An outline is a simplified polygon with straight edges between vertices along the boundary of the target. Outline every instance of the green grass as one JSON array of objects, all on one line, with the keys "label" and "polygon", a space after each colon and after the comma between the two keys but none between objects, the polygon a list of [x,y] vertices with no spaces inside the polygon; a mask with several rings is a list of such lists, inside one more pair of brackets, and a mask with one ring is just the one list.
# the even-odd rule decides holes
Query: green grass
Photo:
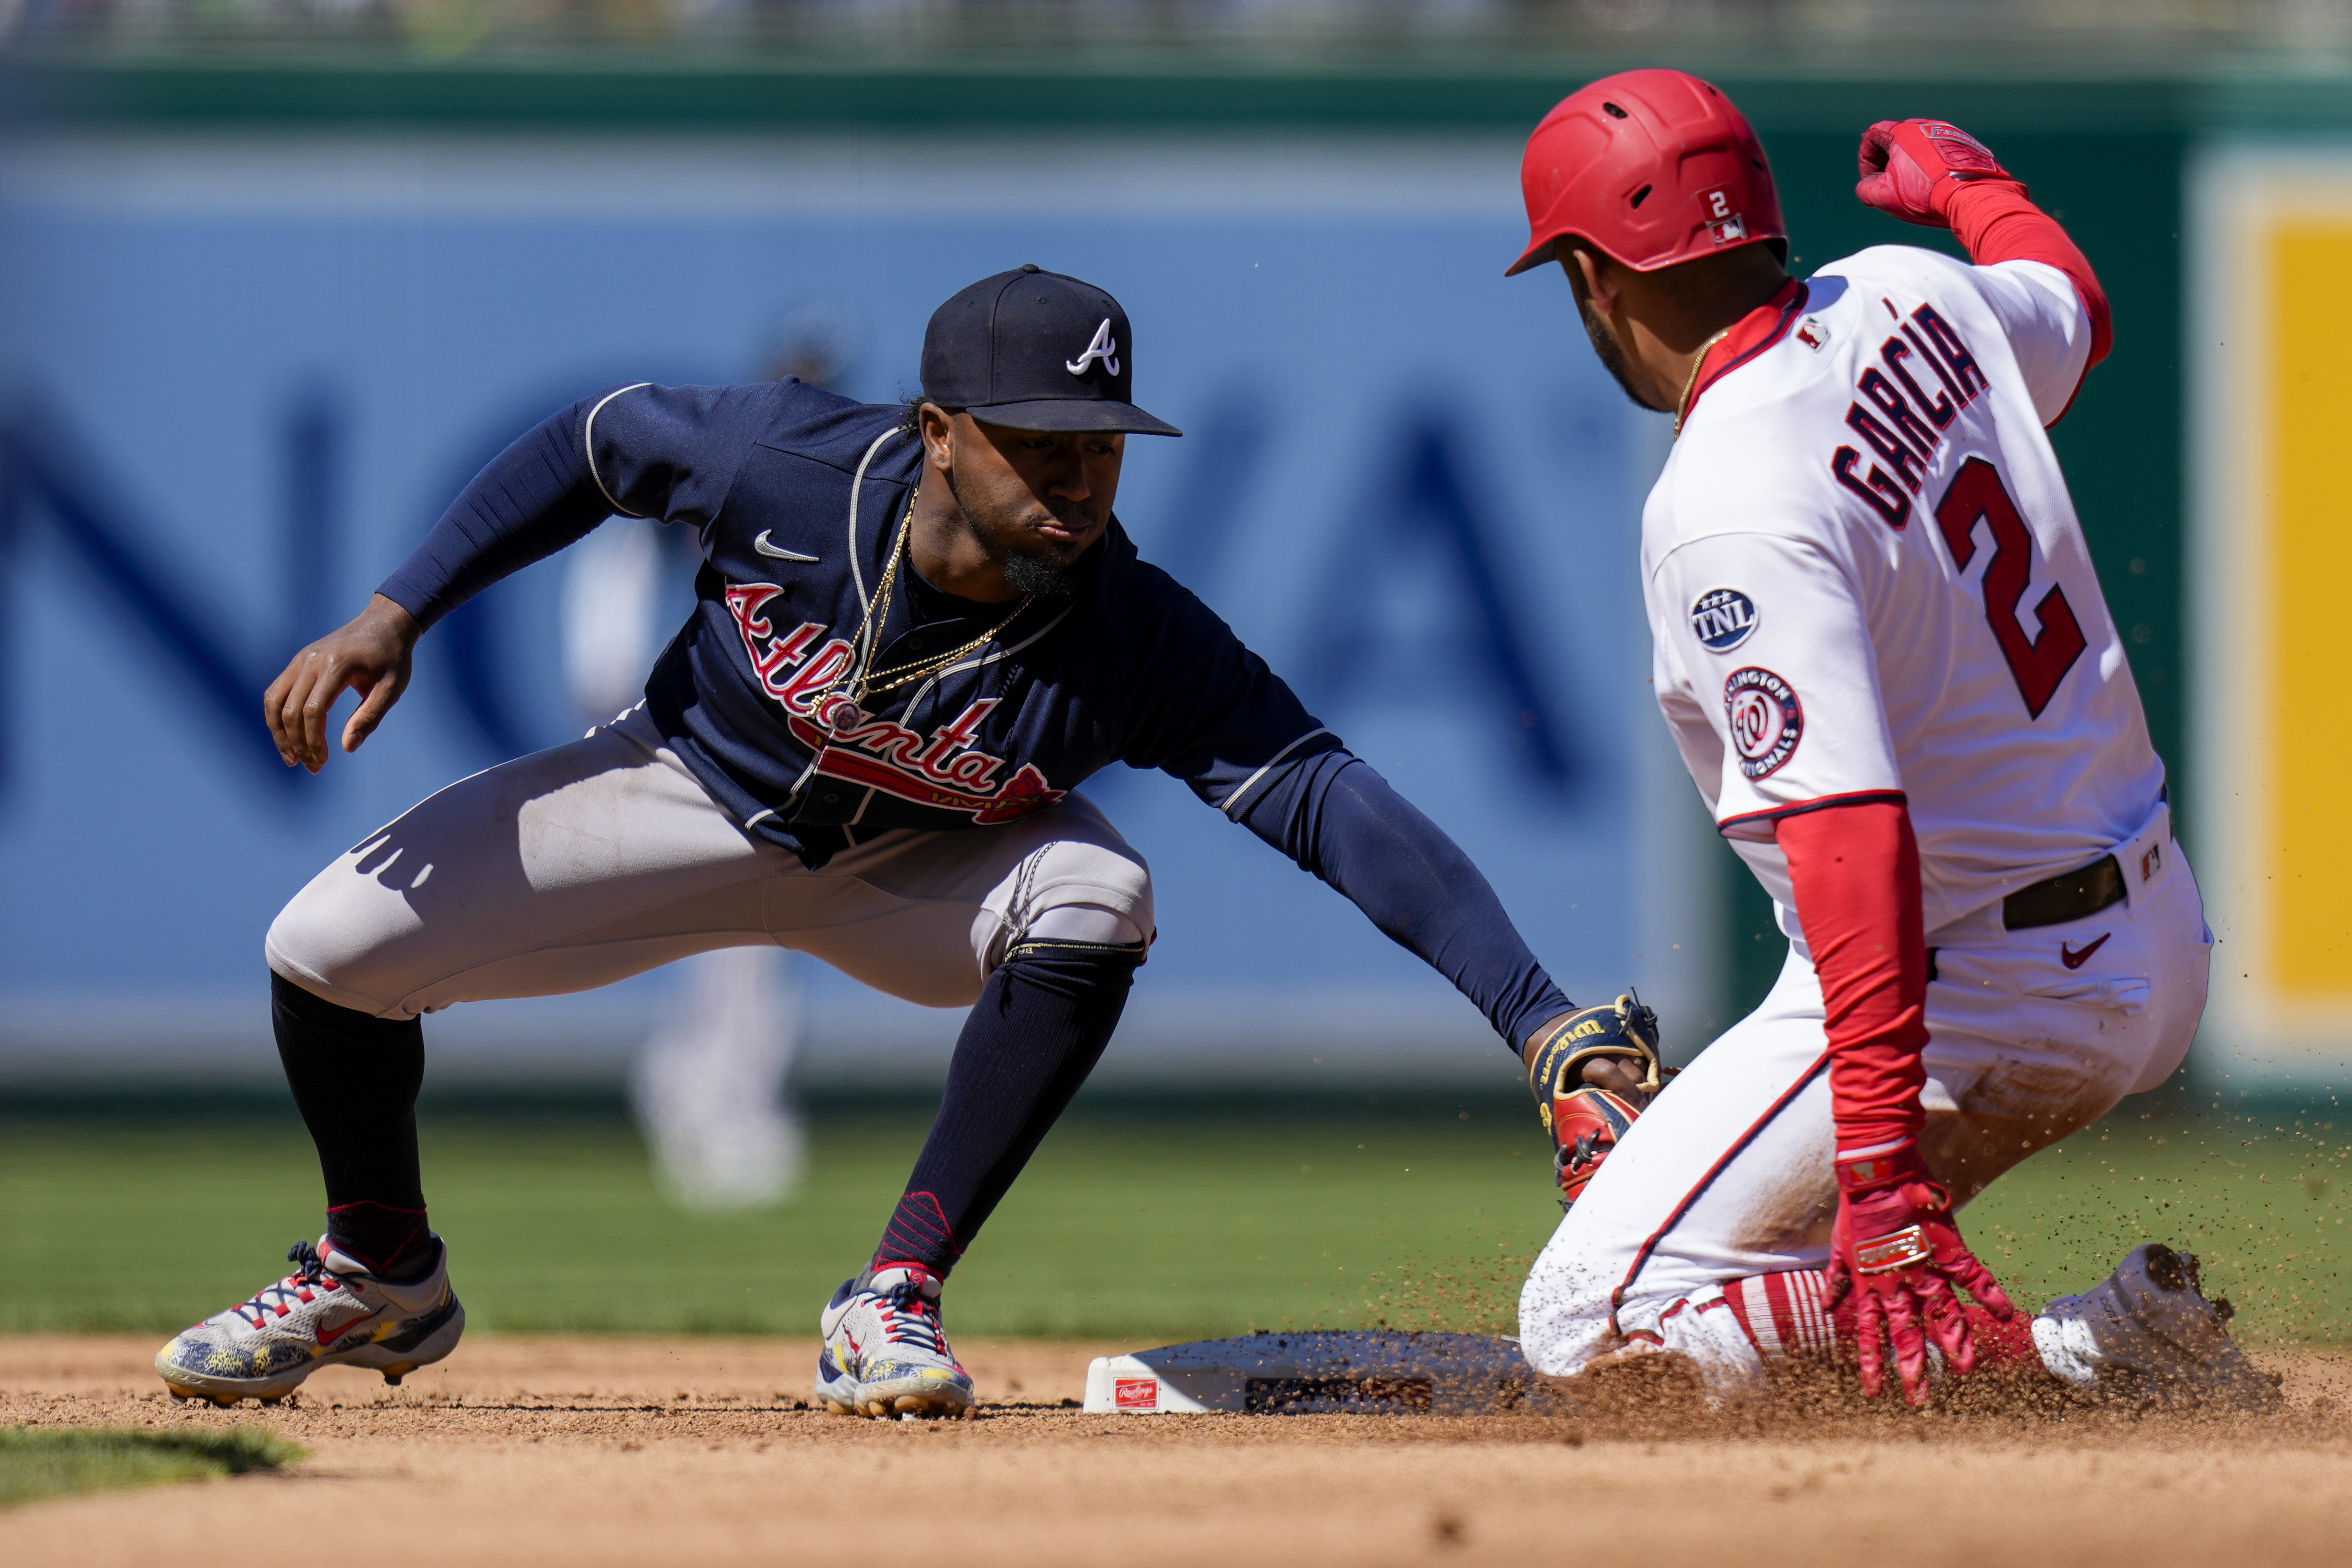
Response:
[{"label": "green grass", "polygon": [[[1056,1131],[959,1269],[950,1321],[965,1335],[1109,1336],[1144,1342],[1306,1324],[1508,1329],[1523,1269],[1556,1224],[1543,1134],[1517,1102],[1390,1095],[1387,1102],[1133,1103],[1086,1100]],[[864,1261],[927,1123],[920,1108],[819,1108],[812,1181],[795,1201],[765,1214],[720,1218],[679,1215],[652,1187],[635,1136],[617,1117],[426,1116],[426,1188],[474,1325],[493,1330],[809,1333],[830,1289]],[[2093,1284],[2131,1244],[2158,1238],[2202,1256],[2210,1289],[2238,1300],[2242,1334],[2257,1342],[2352,1343],[2352,1185],[2331,1112],[2247,1117],[2167,1094],[2147,1121],[2136,1106],[2026,1163],[1970,1208],[1966,1230],[2024,1301]],[[279,1271],[286,1243],[320,1228],[316,1168],[299,1124],[249,1114],[141,1120],[87,1115],[11,1121],[0,1138],[0,1331],[121,1329],[165,1333],[248,1294]]]},{"label": "green grass", "polygon": [[[1408,1115],[1361,1104],[1146,1115],[1082,1110],[1059,1128],[958,1269],[952,1323],[963,1334],[1185,1337],[1379,1313],[1382,1290],[1422,1321],[1507,1317],[1517,1271],[1553,1227],[1544,1135],[1520,1107],[1447,1103]],[[637,1138],[619,1119],[425,1118],[426,1192],[473,1326],[500,1330],[814,1333],[818,1308],[868,1256],[928,1125],[925,1110],[819,1112],[811,1180],[793,1203],[766,1213],[718,1218],[678,1214],[654,1189]],[[0,1331],[123,1329],[168,1332],[247,1295],[282,1271],[286,1244],[321,1227],[316,1164],[299,1124],[248,1116],[184,1126],[152,1121],[14,1121],[0,1136]],[[1494,1287],[1465,1304],[1448,1298],[1465,1268]]]},{"label": "green grass", "polygon": [[58,1495],[139,1487],[281,1468],[307,1457],[305,1449],[260,1430],[249,1428],[163,1432],[110,1428],[18,1426],[0,1428],[0,1508]]}]

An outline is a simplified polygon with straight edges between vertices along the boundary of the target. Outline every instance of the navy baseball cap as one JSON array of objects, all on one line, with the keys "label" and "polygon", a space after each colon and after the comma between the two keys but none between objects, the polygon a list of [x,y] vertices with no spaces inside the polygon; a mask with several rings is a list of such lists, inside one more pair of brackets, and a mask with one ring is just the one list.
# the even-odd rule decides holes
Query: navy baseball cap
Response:
[{"label": "navy baseball cap", "polygon": [[921,360],[923,399],[944,407],[964,409],[990,424],[1035,432],[1110,432],[1181,436],[1181,430],[1133,405],[1131,347],[1128,317],[1115,298],[1088,283],[1028,265],[982,279],[960,291],[938,309],[928,324]]}]

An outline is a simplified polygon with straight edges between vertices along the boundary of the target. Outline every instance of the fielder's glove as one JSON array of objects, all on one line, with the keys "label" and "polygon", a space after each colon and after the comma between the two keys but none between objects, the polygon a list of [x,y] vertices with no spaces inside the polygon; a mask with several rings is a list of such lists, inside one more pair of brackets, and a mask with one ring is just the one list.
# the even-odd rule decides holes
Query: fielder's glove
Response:
[{"label": "fielder's glove", "polygon": [[1875,122],[1864,133],[1859,151],[1859,180],[1855,194],[1862,202],[1914,225],[1948,228],[1948,205],[1952,193],[1968,182],[1991,179],[2015,182],[1986,146],[1957,127],[1938,120]]},{"label": "fielder's glove", "polygon": [[[1559,1020],[1537,1049],[1528,1066],[1530,1088],[1555,1147],[1555,1164],[1563,1211],[1570,1209],[1606,1157],[1674,1072],[1664,1067],[1659,1053],[1657,1020],[1654,1012],[1630,994],[1607,1005],[1581,1009]],[[1584,1066],[1597,1058],[1622,1058],[1638,1083],[1633,1089],[1613,1090],[1585,1082]]]},{"label": "fielder's glove", "polygon": [[1828,1274],[1826,1307],[1832,1310],[1854,1291],[1860,1379],[1864,1396],[1875,1398],[1885,1381],[1885,1342],[1890,1342],[1906,1400],[1916,1407],[1928,1398],[1927,1343],[1931,1335],[1954,1375],[1965,1376],[1975,1369],[1975,1349],[1954,1286],[1963,1287],[1997,1319],[2011,1320],[2016,1310],[1990,1274],[1970,1253],[1957,1229],[1948,1194],[1933,1181],[1915,1142],[1907,1139],[1892,1149],[1835,1163],[1839,1196]]}]

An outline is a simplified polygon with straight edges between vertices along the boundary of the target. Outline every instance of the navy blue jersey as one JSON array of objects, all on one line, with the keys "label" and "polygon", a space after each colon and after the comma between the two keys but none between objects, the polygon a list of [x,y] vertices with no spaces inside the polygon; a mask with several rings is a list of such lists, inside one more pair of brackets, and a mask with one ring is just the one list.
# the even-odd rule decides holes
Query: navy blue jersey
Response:
[{"label": "navy blue jersey", "polygon": [[[950,829],[1006,822],[1051,804],[1113,762],[1169,771],[1221,808],[1266,767],[1339,745],[1217,616],[1164,573],[1142,561],[1116,519],[1082,559],[1075,595],[1034,602],[1019,615],[932,590],[902,561],[889,603],[866,614],[895,545],[921,465],[921,445],[899,407],[867,405],[791,380],[730,388],[632,386],[577,406],[580,446],[590,457],[591,511],[618,511],[695,529],[704,555],[695,613],[658,661],[646,688],[650,713],[685,764],[741,825],[817,865],[848,844],[888,828]],[[902,670],[971,642],[993,628],[988,642],[937,673],[853,704],[857,673]],[[421,617],[444,596],[412,562],[383,590]]]},{"label": "navy blue jersey", "polygon": [[[1050,805],[1110,763],[1161,769],[1354,900],[1380,928],[1454,980],[1511,1044],[1569,1005],[1512,928],[1488,884],[1447,837],[1352,755],[1213,612],[1139,554],[1115,519],[1079,561],[1075,593],[1013,606],[970,602],[937,590],[901,560],[887,604],[875,603],[922,467],[905,409],[858,403],[791,380],[727,388],[627,386],[574,405],[529,432],[482,471],[381,591],[427,626],[493,581],[578,539],[615,511],[693,528],[702,547],[696,610],[659,659],[646,685],[647,710],[681,761],[739,825],[815,865],[885,829],[955,830],[999,825]],[[944,667],[893,687],[894,675],[969,646]]]}]

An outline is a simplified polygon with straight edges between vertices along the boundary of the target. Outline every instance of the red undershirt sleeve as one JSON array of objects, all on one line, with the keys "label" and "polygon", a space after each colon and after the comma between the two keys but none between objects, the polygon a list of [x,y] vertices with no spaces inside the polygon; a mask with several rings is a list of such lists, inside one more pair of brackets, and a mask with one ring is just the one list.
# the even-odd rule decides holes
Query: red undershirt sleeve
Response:
[{"label": "red undershirt sleeve", "polygon": [[1832,1094],[1840,1151],[1871,1150],[1917,1135],[1925,1119],[1919,1098],[1925,1080],[1927,965],[1917,845],[1906,805],[1879,800],[1830,807],[1780,817],[1775,834],[1789,865],[1800,923],[1812,955],[1825,1005]]},{"label": "red undershirt sleeve", "polygon": [[2014,259],[2044,263],[2065,274],[2074,284],[2090,320],[2092,341],[2085,370],[2105,360],[2112,345],[2112,321],[2109,304],[2088,260],[2059,223],[2032,205],[2023,186],[2011,180],[1987,179],[1958,185],[1945,200],[1945,215],[1973,263],[1984,267]]}]

